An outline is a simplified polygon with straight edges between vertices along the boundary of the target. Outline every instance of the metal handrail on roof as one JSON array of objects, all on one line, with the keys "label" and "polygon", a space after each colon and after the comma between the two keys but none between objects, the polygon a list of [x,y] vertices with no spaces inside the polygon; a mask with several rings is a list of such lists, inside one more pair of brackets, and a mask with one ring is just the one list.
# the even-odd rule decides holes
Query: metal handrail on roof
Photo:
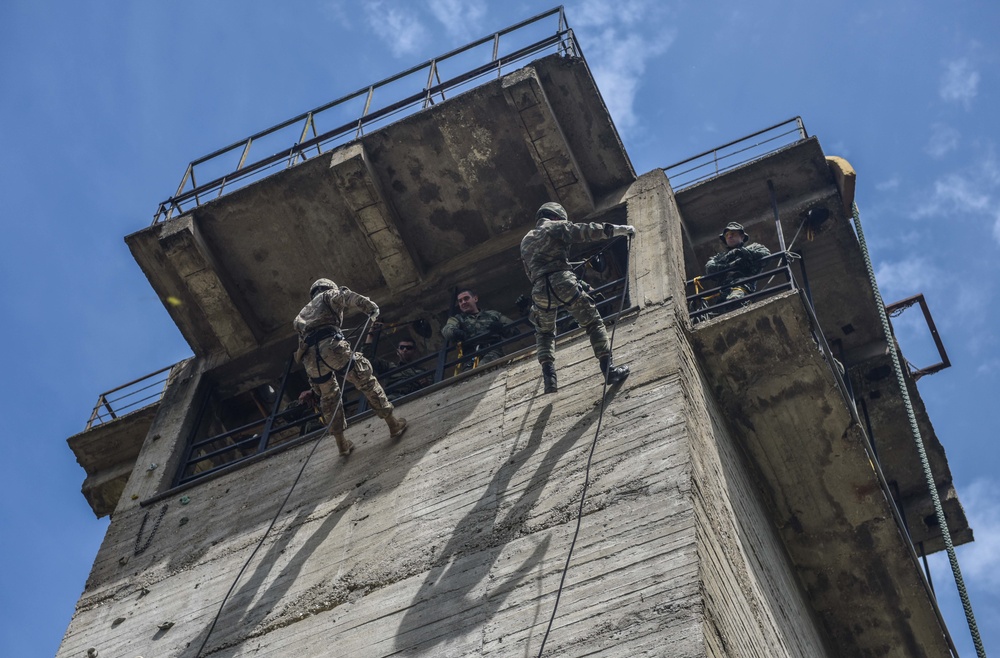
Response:
[{"label": "metal handrail on roof", "polygon": [[159,402],[163,395],[170,372],[176,364],[173,364],[100,394],[88,420],[84,431],[88,431],[94,427],[115,420],[124,415],[138,411]]},{"label": "metal handrail on roof", "polygon": [[669,179],[674,192],[687,188],[753,161],[758,160],[782,148],[808,138],[808,134],[801,117],[797,116],[787,120],[662,168]]},{"label": "metal handrail on roof", "polygon": [[[224,147],[189,163],[175,194],[159,204],[152,224],[170,219],[175,212],[182,213],[262,178],[279,165],[288,168],[335,146],[361,137],[366,129],[423,109],[446,99],[446,94],[470,87],[470,83],[492,72],[502,75],[504,68],[529,57],[548,51],[556,52],[569,56],[582,57],[581,51],[567,23],[563,7],[559,6],[409,69]],[[555,33],[521,47],[514,44],[509,52],[501,51],[501,39],[553,17],[559,18]],[[492,45],[490,61],[442,81],[441,65],[484,45]],[[419,91],[397,100],[373,104],[376,90],[419,73],[422,81]],[[318,115],[345,109],[346,103],[363,100],[361,115],[320,134],[317,126]],[[290,129],[295,141],[288,147],[256,160],[250,161],[250,150],[256,143]],[[196,170],[200,168],[227,172],[199,185],[196,180]],[[224,160],[236,163],[234,168]]]}]

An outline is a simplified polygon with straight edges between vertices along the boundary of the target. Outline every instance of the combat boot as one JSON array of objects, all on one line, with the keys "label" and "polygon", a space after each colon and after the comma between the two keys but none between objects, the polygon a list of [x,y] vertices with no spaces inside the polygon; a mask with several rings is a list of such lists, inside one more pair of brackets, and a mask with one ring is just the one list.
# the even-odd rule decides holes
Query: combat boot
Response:
[{"label": "combat boot", "polygon": [[600,357],[600,367],[602,372],[605,376],[608,385],[613,385],[624,381],[630,375],[630,370],[628,366],[614,366],[610,355]]},{"label": "combat boot", "polygon": [[406,430],[408,425],[406,420],[403,418],[398,418],[391,414],[385,418],[387,424],[390,432],[390,438],[396,439],[402,436]]},{"label": "combat boot", "polygon": [[343,433],[334,432],[333,435],[339,450],[339,454],[344,457],[346,457],[350,455],[354,448],[354,444],[350,440],[346,439]]},{"label": "combat boot", "polygon": [[554,362],[550,361],[546,361],[541,363],[544,387],[544,394],[548,394],[557,392],[557,377]]}]

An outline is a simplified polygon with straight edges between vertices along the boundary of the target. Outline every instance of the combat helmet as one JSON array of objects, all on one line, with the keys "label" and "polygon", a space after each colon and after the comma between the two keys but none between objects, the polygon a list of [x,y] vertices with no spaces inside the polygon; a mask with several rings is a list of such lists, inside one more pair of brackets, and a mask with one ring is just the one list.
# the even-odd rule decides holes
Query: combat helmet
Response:
[{"label": "combat helmet", "polygon": [[739,231],[742,235],[742,242],[745,244],[749,239],[749,237],[742,225],[736,222],[730,222],[723,228],[718,237],[723,244],[726,244],[725,235],[726,231]]},{"label": "combat helmet", "polygon": [[337,288],[337,284],[329,278],[320,278],[313,283],[310,288],[310,299],[314,298],[318,293],[328,290]]},{"label": "combat helmet", "polygon": [[547,202],[540,207],[536,213],[536,220],[546,216],[555,216],[562,220],[568,220],[568,215],[563,206],[558,203],[552,202]]}]

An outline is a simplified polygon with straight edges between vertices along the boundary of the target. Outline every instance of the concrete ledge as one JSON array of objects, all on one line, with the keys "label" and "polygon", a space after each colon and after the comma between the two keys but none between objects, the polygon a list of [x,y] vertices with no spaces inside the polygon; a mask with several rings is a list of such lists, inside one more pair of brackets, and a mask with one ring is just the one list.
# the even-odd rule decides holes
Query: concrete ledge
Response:
[{"label": "concrete ledge", "polygon": [[[887,486],[872,461],[864,432],[854,420],[831,371],[812,337],[813,330],[799,293],[791,292],[697,326],[692,340],[720,403],[758,471],[776,524],[810,601],[838,648],[838,655],[948,655],[946,631],[914,553],[892,509]],[[894,611],[886,615],[887,603]]]}]

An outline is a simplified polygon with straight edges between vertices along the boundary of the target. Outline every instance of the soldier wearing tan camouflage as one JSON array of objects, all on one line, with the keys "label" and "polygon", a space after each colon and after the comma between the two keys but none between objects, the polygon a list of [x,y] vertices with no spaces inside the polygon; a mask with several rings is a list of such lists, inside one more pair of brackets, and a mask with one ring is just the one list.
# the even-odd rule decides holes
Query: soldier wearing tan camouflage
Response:
[{"label": "soldier wearing tan camouflage", "polygon": [[[456,299],[459,313],[449,318],[441,330],[443,337],[450,342],[463,342],[463,351],[466,355],[488,348],[501,342],[503,338],[513,336],[517,330],[508,326],[514,322],[498,311],[479,309],[479,297],[474,291],[466,289],[459,292]],[[489,349],[478,356],[479,363],[484,363],[498,359],[503,355],[502,347],[498,345],[494,348]]]},{"label": "soldier wearing tan camouflage", "polygon": [[617,236],[633,236],[635,231],[634,227],[597,223],[574,223],[569,221],[565,209],[559,204],[550,202],[542,205],[536,213],[536,226],[522,240],[520,248],[522,260],[528,277],[532,283],[532,306],[528,317],[536,331],[537,358],[542,367],[545,393],[557,392],[557,380],[554,362],[556,317],[559,307],[565,307],[586,331],[607,383],[614,384],[624,380],[629,374],[628,366],[613,366],[611,348],[605,326],[587,287],[572,272],[568,259],[571,245],[577,243],[602,241]]},{"label": "soldier wearing tan camouflage", "polygon": [[352,351],[341,330],[345,310],[357,309],[374,318],[378,317],[379,307],[368,298],[343,287],[338,287],[331,279],[318,279],[310,288],[311,301],[300,311],[294,321],[294,328],[299,334],[299,348],[294,356],[304,367],[313,391],[320,397],[321,408],[334,436],[341,455],[350,455],[354,444],[345,438],[346,422],[338,377],[343,377],[363,393],[376,415],[386,421],[392,438],[399,438],[407,428],[406,420],[393,415],[393,407],[375,376],[370,362],[360,353]]}]

